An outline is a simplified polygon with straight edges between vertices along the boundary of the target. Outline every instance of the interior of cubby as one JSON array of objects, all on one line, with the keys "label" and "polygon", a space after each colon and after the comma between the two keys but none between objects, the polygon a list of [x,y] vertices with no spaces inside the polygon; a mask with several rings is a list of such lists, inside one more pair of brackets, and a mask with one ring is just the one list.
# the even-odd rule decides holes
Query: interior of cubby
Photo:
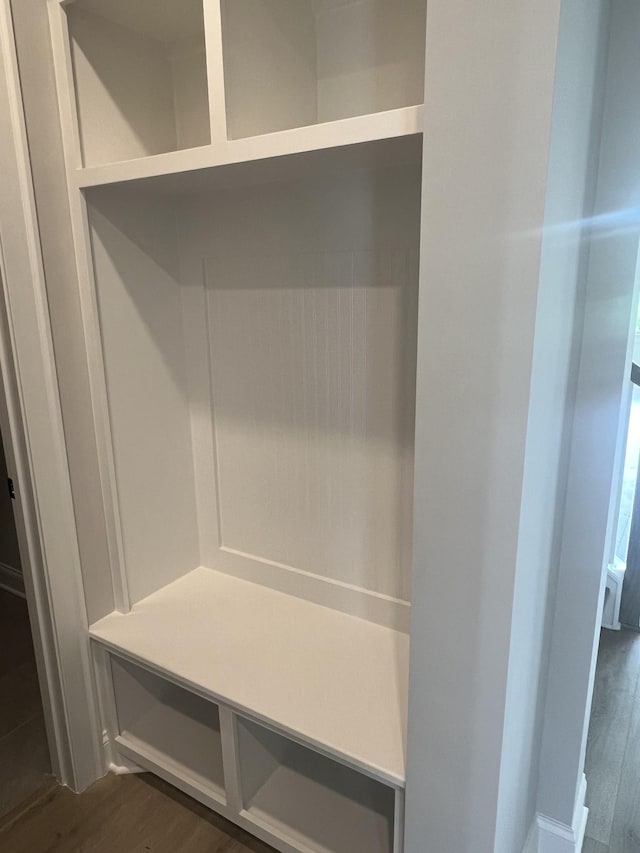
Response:
[{"label": "interior of cubby", "polygon": [[201,188],[185,194],[137,183],[91,188],[87,193],[97,308],[101,334],[125,575],[132,605],[201,565],[267,584],[310,578],[335,590],[335,600],[355,592],[390,607],[410,599],[411,535],[421,163],[419,143],[399,166],[379,165],[263,183]]},{"label": "interior of cubby", "polygon": [[252,818],[265,824],[286,840],[320,853],[388,853],[393,850],[395,793],[393,789],[261,726],[241,718],[238,722],[238,747],[243,806]]},{"label": "interior of cubby", "polygon": [[75,0],[63,7],[67,15],[81,150],[84,166],[98,165],[209,144],[210,138],[207,74],[202,0],[90,0]]},{"label": "interior of cubby", "polygon": [[221,0],[224,72],[228,137],[236,139],[421,104],[424,98],[424,68],[426,0],[347,0]]},{"label": "interior of cubby", "polygon": [[173,768],[183,778],[196,781],[202,788],[224,798],[224,782],[219,712],[217,705],[153,673],[119,657],[111,656],[111,671],[118,730],[116,735],[139,755],[149,754],[166,766]]}]

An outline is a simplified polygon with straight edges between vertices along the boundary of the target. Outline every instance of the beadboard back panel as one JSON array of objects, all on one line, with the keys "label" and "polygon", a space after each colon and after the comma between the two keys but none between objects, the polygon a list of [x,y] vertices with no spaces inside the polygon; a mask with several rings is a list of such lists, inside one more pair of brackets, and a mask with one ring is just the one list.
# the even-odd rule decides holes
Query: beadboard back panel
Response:
[{"label": "beadboard back panel", "polygon": [[132,602],[201,564],[332,604],[348,611],[398,625],[398,619],[378,611],[407,611],[409,602],[420,167],[402,167],[202,193],[177,200],[119,187],[90,191],[96,278],[112,424],[114,458],[127,572]]}]

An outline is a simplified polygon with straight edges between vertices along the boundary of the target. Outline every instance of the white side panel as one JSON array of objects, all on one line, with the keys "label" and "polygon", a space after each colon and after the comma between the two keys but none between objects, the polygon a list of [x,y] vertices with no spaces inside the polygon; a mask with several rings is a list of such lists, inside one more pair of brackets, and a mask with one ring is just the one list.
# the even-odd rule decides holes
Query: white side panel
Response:
[{"label": "white side panel", "polygon": [[231,139],[245,137],[312,124],[317,121],[316,52],[314,21],[309,0],[222,0],[222,26],[228,132]]},{"label": "white side panel", "polygon": [[320,3],[316,26],[318,69],[318,121],[323,122],[423,103],[424,91],[424,64],[426,0],[404,0],[399,7],[397,0],[365,0],[338,5]]},{"label": "white side panel", "polygon": [[416,435],[414,555],[405,853],[495,853],[508,671],[513,629],[512,612],[518,565],[519,530],[542,242],[560,0],[548,0],[535,6],[503,0],[429,0],[427,16],[425,127]]},{"label": "white side panel", "polygon": [[180,288],[176,278],[176,237],[171,215],[161,207],[131,194],[124,197],[106,189],[93,195],[90,207],[96,281],[113,438],[114,455],[125,558],[132,603],[175,579],[199,564],[189,411],[186,390]]},{"label": "white side panel", "polygon": [[71,5],[68,12],[76,88],[76,97],[84,164],[91,165],[129,159],[176,149],[176,135],[171,68],[161,46],[123,27]]}]

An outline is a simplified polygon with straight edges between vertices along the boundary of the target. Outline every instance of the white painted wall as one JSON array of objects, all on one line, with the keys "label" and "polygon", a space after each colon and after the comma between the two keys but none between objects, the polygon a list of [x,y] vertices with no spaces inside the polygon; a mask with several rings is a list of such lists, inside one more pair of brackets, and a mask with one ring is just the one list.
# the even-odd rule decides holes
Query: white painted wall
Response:
[{"label": "white painted wall", "polygon": [[495,850],[497,821],[501,818],[501,756],[509,710],[508,680],[514,594],[519,597],[520,526],[529,419],[542,238],[560,3],[550,0],[534,6],[501,0],[478,4],[470,0],[431,0],[427,12],[426,86],[422,256],[419,326],[414,562],[407,794],[406,853],[423,853],[425,846],[439,853],[488,853]]},{"label": "white painted wall", "polygon": [[609,552],[613,474],[620,435],[620,414],[627,384],[639,236],[640,186],[637,179],[640,145],[640,106],[637,95],[637,82],[640,78],[640,55],[637,48],[640,31],[640,7],[632,0],[618,0],[610,5],[612,12],[604,116],[594,221],[595,238],[590,253],[583,336],[577,392],[551,654],[540,773],[539,812],[563,823],[570,823],[583,768],[599,627],[604,564]]}]

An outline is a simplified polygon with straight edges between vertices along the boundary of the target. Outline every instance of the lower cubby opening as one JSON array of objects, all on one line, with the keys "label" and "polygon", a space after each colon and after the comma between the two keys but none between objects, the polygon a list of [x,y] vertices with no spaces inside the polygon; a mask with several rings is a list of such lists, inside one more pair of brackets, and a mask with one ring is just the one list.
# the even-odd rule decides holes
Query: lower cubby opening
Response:
[{"label": "lower cubby opening", "polygon": [[246,816],[297,849],[319,853],[391,853],[394,848],[394,826],[395,790],[246,719],[238,719],[238,746],[243,805]]},{"label": "lower cubby opening", "polygon": [[120,658],[111,656],[111,667],[117,726],[117,742],[144,764],[146,758],[151,770],[158,766],[169,770],[173,776],[188,782],[217,800],[225,801],[223,766],[219,711],[217,705],[149,671]]}]

